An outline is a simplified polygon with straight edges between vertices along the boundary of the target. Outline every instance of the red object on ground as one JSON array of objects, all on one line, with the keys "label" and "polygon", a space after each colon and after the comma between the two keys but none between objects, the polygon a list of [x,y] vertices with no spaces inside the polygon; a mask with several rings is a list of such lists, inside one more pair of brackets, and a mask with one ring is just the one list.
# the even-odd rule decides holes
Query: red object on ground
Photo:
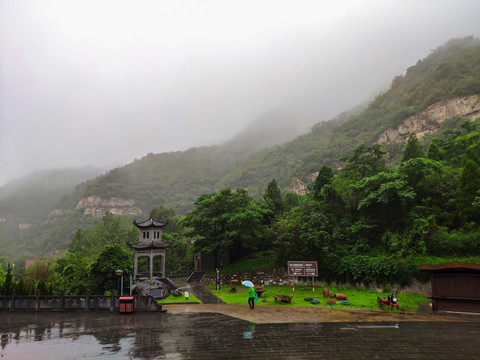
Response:
[{"label": "red object on ground", "polygon": [[119,300],[119,309],[120,313],[130,313],[134,312],[134,298],[133,296],[129,296],[127,297],[120,297]]},{"label": "red object on ground", "polygon": [[292,290],[293,296],[295,293],[295,291],[294,284],[292,284]]}]

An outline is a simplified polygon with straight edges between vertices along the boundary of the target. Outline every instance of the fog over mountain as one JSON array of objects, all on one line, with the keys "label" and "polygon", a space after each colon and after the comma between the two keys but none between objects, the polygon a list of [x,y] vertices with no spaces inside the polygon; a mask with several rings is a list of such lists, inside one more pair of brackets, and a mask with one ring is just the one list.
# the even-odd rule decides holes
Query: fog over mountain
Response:
[{"label": "fog over mountain", "polygon": [[372,96],[419,59],[452,37],[480,36],[480,2],[472,0],[310,1],[195,1],[43,0],[21,1],[5,0],[0,3],[0,185],[38,169],[67,167],[123,165],[147,154],[181,150],[196,146],[224,143],[256,119],[272,115],[281,108],[297,123],[294,129],[305,130],[315,122],[326,120]]}]

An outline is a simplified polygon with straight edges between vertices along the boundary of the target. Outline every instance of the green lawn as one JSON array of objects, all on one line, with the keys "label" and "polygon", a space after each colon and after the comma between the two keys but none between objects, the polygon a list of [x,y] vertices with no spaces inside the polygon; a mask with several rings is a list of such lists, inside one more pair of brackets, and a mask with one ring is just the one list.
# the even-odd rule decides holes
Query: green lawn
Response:
[{"label": "green lawn", "polygon": [[[259,298],[255,305],[286,306],[300,306],[351,309],[375,310],[380,308],[377,301],[377,296],[386,297],[391,293],[383,292],[379,293],[374,291],[361,289],[345,289],[341,287],[327,287],[331,293],[340,293],[347,296],[347,300],[351,305],[342,305],[340,300],[334,305],[327,305],[326,300],[336,300],[323,297],[323,288],[315,288],[315,295],[313,295],[311,286],[295,286],[295,293],[291,304],[275,302],[274,295],[285,295],[292,296],[292,286],[271,285],[273,286],[265,286],[265,298]],[[230,293],[230,287],[222,284],[220,290],[215,290],[215,285],[205,285],[207,289],[227,303],[232,304],[247,304],[248,298],[248,289],[244,286],[237,286],[237,293]],[[397,296],[401,312],[415,312],[420,304],[430,300],[425,296],[420,294],[398,294]],[[318,305],[314,305],[304,299],[306,298],[313,298],[321,301]],[[393,311],[399,311],[394,309]]]}]

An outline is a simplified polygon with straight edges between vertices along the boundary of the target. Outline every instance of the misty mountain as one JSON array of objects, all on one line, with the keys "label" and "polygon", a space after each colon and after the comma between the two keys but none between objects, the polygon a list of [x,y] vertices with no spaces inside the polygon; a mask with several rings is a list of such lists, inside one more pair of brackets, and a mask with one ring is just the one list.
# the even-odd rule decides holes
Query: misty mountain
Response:
[{"label": "misty mountain", "polygon": [[[343,166],[339,158],[350,154],[355,147],[363,143],[370,145],[378,142],[381,135],[388,131],[402,126],[406,119],[423,112],[430,107],[455,98],[480,95],[480,40],[471,37],[463,39],[453,39],[437,49],[393,80],[390,89],[380,94],[368,103],[343,113],[333,119],[315,124],[305,134],[295,137],[300,129],[293,113],[272,112],[251,123],[232,139],[216,146],[193,148],[183,151],[155,154],[151,153],[123,167],[117,168],[95,178],[82,182],[66,195],[48,203],[42,204],[40,213],[46,221],[45,208],[61,210],[58,217],[49,219],[49,224],[42,224],[36,247],[29,247],[32,253],[41,248],[44,253],[65,249],[74,232],[75,227],[88,222],[88,206],[103,206],[101,200],[116,199],[109,202],[118,205],[114,210],[136,217],[144,216],[155,206],[163,205],[174,208],[178,214],[183,214],[193,208],[195,201],[200,194],[213,192],[225,187],[234,188],[239,187],[246,188],[254,197],[261,197],[269,181],[275,178],[283,191],[288,191],[300,180],[305,181],[325,164],[335,167]],[[388,151],[388,160],[392,163],[398,162],[405,145],[403,141],[382,144]],[[25,199],[20,192],[11,191],[8,205],[3,199],[0,203],[0,214],[8,213],[9,205],[15,209],[14,199]],[[18,244],[26,243],[26,235],[7,234],[9,239],[17,239]],[[426,118],[431,133],[440,128]],[[6,236],[3,232],[0,239],[0,246],[6,243]],[[36,203],[30,203],[30,211],[35,211]],[[136,213],[130,206],[133,202]],[[68,230],[62,232],[62,225]],[[430,134],[423,138],[428,141]],[[111,211],[112,207],[103,209]]]},{"label": "misty mountain", "polygon": [[82,168],[76,168],[56,169],[37,171],[29,175],[12,182],[6,184],[0,188],[0,218],[7,219],[23,220],[26,223],[37,223],[44,222],[49,213],[52,209],[52,205],[60,201],[62,197],[69,194],[82,182],[96,177],[106,170],[102,168],[86,167]]},{"label": "misty mountain", "polygon": [[287,110],[275,110],[261,117],[250,123],[245,127],[233,138],[220,145],[225,151],[242,156],[247,155],[265,149],[269,149],[276,146],[282,145],[287,142],[292,140],[303,133],[307,130],[306,124],[295,117],[295,113]]}]

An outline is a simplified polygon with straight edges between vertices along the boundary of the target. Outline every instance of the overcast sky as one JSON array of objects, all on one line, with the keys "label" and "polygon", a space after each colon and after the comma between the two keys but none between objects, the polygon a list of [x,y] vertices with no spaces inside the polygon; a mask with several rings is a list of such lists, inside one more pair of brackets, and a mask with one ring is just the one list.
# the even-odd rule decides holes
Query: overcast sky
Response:
[{"label": "overcast sky", "polygon": [[327,120],[371,96],[412,65],[452,37],[480,36],[480,1],[476,0],[280,1],[256,1],[106,0],[0,0],[0,185],[38,169],[65,167],[123,165],[147,154],[188,149],[195,146],[219,143],[233,136],[248,123],[273,109],[293,105],[298,109],[296,121],[302,122]]}]

